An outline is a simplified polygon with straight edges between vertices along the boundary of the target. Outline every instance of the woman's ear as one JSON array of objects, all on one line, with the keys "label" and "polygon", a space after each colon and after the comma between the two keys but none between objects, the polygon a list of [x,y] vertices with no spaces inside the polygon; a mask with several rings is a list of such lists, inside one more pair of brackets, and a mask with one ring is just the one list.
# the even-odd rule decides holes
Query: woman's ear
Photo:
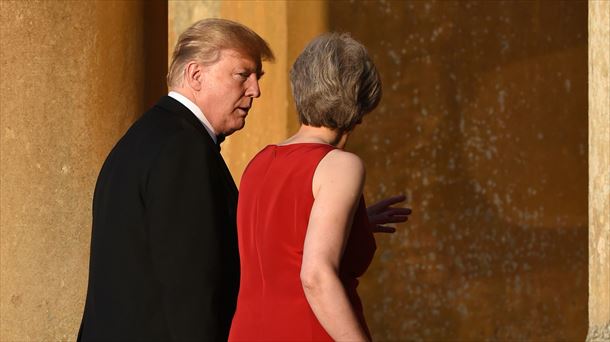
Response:
[{"label": "woman's ear", "polygon": [[186,84],[191,88],[196,91],[200,91],[202,87],[203,75],[203,67],[198,63],[194,61],[190,61],[192,62],[188,62],[184,69],[185,77]]}]

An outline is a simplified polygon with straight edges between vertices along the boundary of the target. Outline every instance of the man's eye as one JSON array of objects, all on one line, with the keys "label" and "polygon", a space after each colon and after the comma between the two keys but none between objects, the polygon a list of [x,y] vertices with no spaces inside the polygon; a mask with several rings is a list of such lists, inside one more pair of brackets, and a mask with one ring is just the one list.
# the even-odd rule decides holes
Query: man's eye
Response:
[{"label": "man's eye", "polygon": [[239,73],[239,76],[245,79],[247,79],[249,77],[250,73],[245,72],[243,73]]}]

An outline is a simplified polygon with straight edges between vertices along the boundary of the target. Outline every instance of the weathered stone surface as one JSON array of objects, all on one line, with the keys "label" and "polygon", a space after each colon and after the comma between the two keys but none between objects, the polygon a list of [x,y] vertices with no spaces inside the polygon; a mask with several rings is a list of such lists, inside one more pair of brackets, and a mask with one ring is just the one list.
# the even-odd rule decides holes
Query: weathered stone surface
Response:
[{"label": "weathered stone surface", "polygon": [[[24,341],[62,341],[75,339],[82,315],[88,274],[89,243],[91,227],[91,199],[97,174],[106,155],[132,121],[140,115],[150,99],[159,95],[147,93],[147,89],[164,89],[165,63],[159,68],[148,54],[155,53],[155,46],[163,47],[158,55],[165,57],[166,11],[161,7],[153,26],[147,26],[150,14],[157,5],[145,5],[143,1],[76,1],[0,1],[0,93],[0,169],[1,173],[0,204],[0,340],[9,342]],[[147,45],[156,31],[161,43]]]},{"label": "weathered stone surface", "polygon": [[[150,102],[150,84],[163,81],[165,71],[141,62],[151,55],[166,56],[153,48],[172,49],[177,34],[197,19],[217,15],[246,23],[268,40],[277,56],[276,64],[264,64],[267,74],[261,82],[263,96],[256,100],[246,129],[228,138],[222,149],[237,183],[247,162],[262,146],[282,140],[296,129],[296,119],[289,95],[288,71],[293,60],[309,40],[327,28],[350,32],[367,46],[382,72],[385,96],[381,105],[353,134],[348,148],[362,156],[368,168],[367,199],[371,201],[400,192],[407,193],[415,214],[393,237],[379,236],[377,259],[359,287],[375,340],[584,340],[587,329],[587,287],[589,291],[590,341],[608,341],[609,304],[608,169],[610,159],[608,131],[608,5],[607,1],[589,1],[591,43],[587,50],[587,3],[583,1],[554,2],[416,1],[375,2],[343,1],[169,1],[168,48],[145,37],[166,24],[147,25],[144,1],[59,2],[1,1],[0,92],[0,169],[1,173],[0,206],[0,341],[73,340],[81,318],[87,274],[91,192],[102,161],[119,136]],[[590,61],[590,97],[589,148],[587,152],[587,51]],[[587,209],[587,154],[594,165],[589,167],[590,205]],[[590,254],[587,268],[587,234]]]},{"label": "weathered stone surface", "polygon": [[609,323],[604,326],[590,326],[586,341],[589,342],[606,342],[610,341],[610,323]]},{"label": "weathered stone surface", "polygon": [[584,340],[587,329],[587,2],[408,1],[362,2],[333,1],[329,3],[329,23],[332,30],[347,31],[366,45],[379,67],[384,83],[384,97],[379,108],[368,116],[353,135],[347,147],[361,156],[367,165],[367,190],[368,202],[400,192],[407,194],[414,211],[410,222],[400,226],[395,236],[379,236],[377,258],[363,279],[360,290],[375,340],[481,341],[490,340],[509,341]]},{"label": "weathered stone surface", "polygon": [[589,1],[589,328],[588,341],[610,341],[610,207],[610,1]]}]

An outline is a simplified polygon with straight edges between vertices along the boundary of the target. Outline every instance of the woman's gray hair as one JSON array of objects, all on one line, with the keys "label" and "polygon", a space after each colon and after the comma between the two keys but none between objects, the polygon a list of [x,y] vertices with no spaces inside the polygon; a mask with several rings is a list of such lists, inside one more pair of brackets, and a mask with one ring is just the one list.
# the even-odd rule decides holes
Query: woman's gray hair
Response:
[{"label": "woman's gray hair", "polygon": [[167,81],[169,88],[179,86],[182,82],[185,64],[194,60],[206,65],[210,65],[218,61],[222,49],[233,49],[250,58],[260,65],[262,60],[274,61],[274,56],[266,41],[252,30],[241,24],[230,20],[215,18],[209,18],[196,22],[181,34],[175,47],[167,76]]},{"label": "woman's gray hair", "polygon": [[361,121],[363,116],[371,111],[378,105],[382,93],[380,77],[375,66],[363,45],[351,38],[349,34],[329,33],[320,36],[310,42],[294,63],[290,72],[292,91],[301,124],[317,127],[326,127],[342,131],[350,131]]}]

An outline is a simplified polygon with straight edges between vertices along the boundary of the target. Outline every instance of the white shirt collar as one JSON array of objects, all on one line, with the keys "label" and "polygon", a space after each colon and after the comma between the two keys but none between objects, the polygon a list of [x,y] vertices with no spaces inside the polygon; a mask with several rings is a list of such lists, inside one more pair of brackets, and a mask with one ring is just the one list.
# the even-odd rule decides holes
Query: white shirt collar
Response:
[{"label": "white shirt collar", "polygon": [[185,96],[175,91],[171,91],[167,94],[182,104],[190,110],[202,123],[204,127],[211,137],[216,144],[217,142],[217,137],[215,132],[213,128],[199,107]]}]

